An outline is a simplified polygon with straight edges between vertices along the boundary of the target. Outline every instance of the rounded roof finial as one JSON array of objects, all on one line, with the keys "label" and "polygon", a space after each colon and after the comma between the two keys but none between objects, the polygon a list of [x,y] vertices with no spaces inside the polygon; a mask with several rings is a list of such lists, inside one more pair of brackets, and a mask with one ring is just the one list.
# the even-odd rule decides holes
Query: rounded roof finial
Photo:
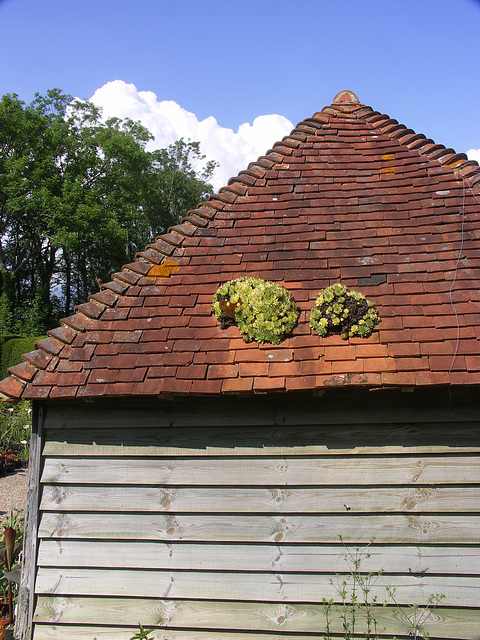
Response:
[{"label": "rounded roof finial", "polygon": [[356,94],[349,90],[343,90],[338,93],[334,98],[333,103],[350,103],[359,104],[360,102]]}]

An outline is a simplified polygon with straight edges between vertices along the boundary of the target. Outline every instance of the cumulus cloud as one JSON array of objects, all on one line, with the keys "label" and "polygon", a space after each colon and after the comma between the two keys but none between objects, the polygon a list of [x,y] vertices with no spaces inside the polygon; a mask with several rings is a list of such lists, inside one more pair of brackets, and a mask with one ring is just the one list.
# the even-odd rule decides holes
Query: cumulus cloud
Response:
[{"label": "cumulus cloud", "polygon": [[260,115],[251,123],[242,123],[236,132],[229,128],[222,127],[212,115],[199,121],[196,115],[186,110],[174,101],[168,100],[158,100],[156,94],[150,91],[138,91],[134,85],[120,80],[115,80],[106,84],[97,90],[90,100],[102,109],[104,119],[112,117],[127,118],[140,121],[153,135],[154,139],[149,145],[149,149],[163,148],[180,138],[200,142],[200,147],[207,160],[216,160],[219,164],[212,181],[215,190],[226,185],[229,179],[240,171],[246,169],[249,163],[267,152],[275,142],[291,132],[293,125],[288,119],[278,114]]},{"label": "cumulus cloud", "polygon": [[469,160],[474,160],[478,162],[480,165],[480,149],[476,149],[472,148],[466,152],[467,156],[468,156]]}]

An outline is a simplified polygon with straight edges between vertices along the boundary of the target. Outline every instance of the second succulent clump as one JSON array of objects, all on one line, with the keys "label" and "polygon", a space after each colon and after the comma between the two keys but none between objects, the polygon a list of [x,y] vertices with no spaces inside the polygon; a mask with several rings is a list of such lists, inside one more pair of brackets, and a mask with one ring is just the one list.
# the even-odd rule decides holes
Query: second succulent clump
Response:
[{"label": "second succulent clump", "polygon": [[368,337],[380,320],[379,314],[374,304],[367,300],[363,294],[349,289],[341,283],[336,283],[320,291],[311,312],[310,321],[310,326],[322,336],[326,336],[335,333],[339,333],[344,340],[350,337]]}]

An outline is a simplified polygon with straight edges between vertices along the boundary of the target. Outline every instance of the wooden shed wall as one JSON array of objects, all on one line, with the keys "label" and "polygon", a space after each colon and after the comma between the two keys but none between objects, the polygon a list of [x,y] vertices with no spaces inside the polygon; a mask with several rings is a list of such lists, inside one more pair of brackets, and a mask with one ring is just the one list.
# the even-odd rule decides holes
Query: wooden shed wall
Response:
[{"label": "wooden shed wall", "polygon": [[[61,638],[65,640],[127,640],[138,623],[159,628],[152,636],[164,640],[251,640],[319,637],[325,629],[323,599],[340,600],[334,574],[348,571],[339,534],[349,548],[365,546],[374,537],[363,570],[384,570],[373,591],[383,602],[387,585],[395,585],[400,612],[389,606],[377,612],[387,636],[409,637],[413,603],[425,605],[431,592],[446,596],[424,625],[433,638],[473,639],[480,634],[480,464],[480,422],[477,406],[465,397],[457,402],[442,394],[433,401],[415,394],[341,394],[334,392],[323,397],[291,396],[198,401],[115,402],[51,404],[46,408],[42,441],[41,487],[37,545],[38,563],[35,579],[34,640]],[[335,620],[332,629],[341,632],[341,621]]]}]

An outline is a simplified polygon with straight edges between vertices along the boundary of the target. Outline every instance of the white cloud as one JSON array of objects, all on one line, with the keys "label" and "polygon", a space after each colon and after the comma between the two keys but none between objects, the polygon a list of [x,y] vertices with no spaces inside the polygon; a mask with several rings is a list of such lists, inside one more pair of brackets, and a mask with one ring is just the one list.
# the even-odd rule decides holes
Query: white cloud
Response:
[{"label": "white cloud", "polygon": [[474,160],[478,162],[480,165],[480,149],[474,149],[472,148],[466,152],[467,156],[468,156],[469,160]]},{"label": "white cloud", "polygon": [[196,115],[184,109],[172,100],[158,100],[156,94],[150,91],[138,91],[135,85],[116,80],[106,84],[97,90],[90,100],[103,109],[103,118],[117,117],[138,120],[151,132],[155,139],[149,145],[148,149],[164,148],[179,138],[200,142],[201,150],[208,160],[216,160],[220,164],[212,181],[215,190],[225,186],[230,178],[247,168],[248,164],[267,152],[275,142],[291,132],[293,125],[288,119],[278,114],[260,115],[251,123],[242,123],[236,132],[229,128],[220,126],[215,118],[211,116],[199,121]]}]

